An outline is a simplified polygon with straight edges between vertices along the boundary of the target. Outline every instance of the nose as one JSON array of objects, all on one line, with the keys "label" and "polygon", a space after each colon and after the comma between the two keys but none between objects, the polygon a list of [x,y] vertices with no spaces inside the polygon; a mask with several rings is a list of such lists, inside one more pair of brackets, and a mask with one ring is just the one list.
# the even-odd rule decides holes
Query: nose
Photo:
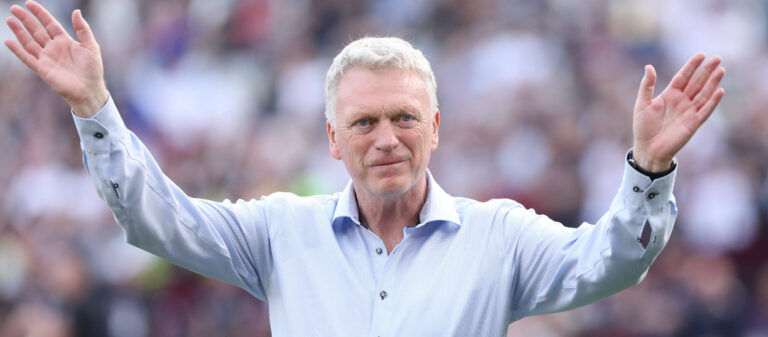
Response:
[{"label": "nose", "polygon": [[397,131],[395,126],[390,122],[386,121],[379,124],[379,125],[376,129],[376,139],[374,144],[376,149],[387,152],[391,151],[397,147],[400,142],[398,138],[396,133]]}]

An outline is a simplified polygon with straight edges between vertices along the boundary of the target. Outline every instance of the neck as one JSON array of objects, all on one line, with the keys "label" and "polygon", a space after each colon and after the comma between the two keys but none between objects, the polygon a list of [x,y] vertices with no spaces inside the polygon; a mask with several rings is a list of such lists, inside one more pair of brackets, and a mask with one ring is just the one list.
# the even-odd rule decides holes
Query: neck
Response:
[{"label": "neck", "polygon": [[426,177],[422,177],[416,184],[403,194],[394,197],[386,198],[373,195],[362,189],[355,188],[355,192],[361,223],[367,227],[383,241],[388,253],[403,240],[403,228],[417,225],[419,221],[419,214],[426,200],[427,192],[427,184]]}]

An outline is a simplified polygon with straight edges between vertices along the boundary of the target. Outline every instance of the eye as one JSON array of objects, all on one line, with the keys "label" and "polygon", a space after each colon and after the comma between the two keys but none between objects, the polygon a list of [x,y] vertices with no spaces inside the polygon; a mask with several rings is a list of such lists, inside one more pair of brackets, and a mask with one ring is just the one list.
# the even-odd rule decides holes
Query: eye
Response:
[{"label": "eye", "polygon": [[375,121],[369,118],[362,118],[358,120],[357,120],[351,124],[350,129],[351,130],[355,132],[368,132],[373,126]]},{"label": "eye", "polygon": [[396,122],[397,123],[402,127],[412,127],[416,124],[417,120],[417,117],[412,114],[407,113],[403,113],[397,117]]},{"label": "eye", "polygon": [[407,126],[412,126],[418,121],[417,117],[413,114],[409,113],[403,113],[397,117],[397,122],[402,125]]}]

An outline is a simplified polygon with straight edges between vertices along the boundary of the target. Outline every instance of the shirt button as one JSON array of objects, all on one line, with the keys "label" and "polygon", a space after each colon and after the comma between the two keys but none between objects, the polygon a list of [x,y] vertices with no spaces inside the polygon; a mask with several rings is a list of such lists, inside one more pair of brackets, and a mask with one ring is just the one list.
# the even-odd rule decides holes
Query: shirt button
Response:
[{"label": "shirt button", "polygon": [[640,192],[640,188],[636,186],[634,186],[632,190],[635,192]]},{"label": "shirt button", "polygon": [[118,183],[113,183],[112,186],[115,190],[116,189],[119,187]]},{"label": "shirt button", "polygon": [[658,194],[659,193],[650,193],[648,196],[649,199],[651,199],[655,198]]},{"label": "shirt button", "polygon": [[96,132],[93,136],[98,139],[99,139],[103,138],[103,134],[100,132]]},{"label": "shirt button", "polygon": [[383,249],[381,248],[376,248],[376,250],[375,250],[377,254],[381,255],[383,253]]},{"label": "shirt button", "polygon": [[385,291],[381,291],[380,294],[381,299],[384,300],[387,296],[387,292]]}]

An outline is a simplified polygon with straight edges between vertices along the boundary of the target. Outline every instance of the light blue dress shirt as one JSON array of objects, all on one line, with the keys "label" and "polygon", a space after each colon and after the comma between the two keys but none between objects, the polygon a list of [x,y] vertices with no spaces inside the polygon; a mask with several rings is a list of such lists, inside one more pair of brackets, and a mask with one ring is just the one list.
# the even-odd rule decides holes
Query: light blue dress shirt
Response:
[{"label": "light blue dress shirt", "polygon": [[483,202],[447,195],[427,171],[428,195],[417,226],[404,228],[404,238],[388,256],[383,241],[360,224],[352,183],[338,194],[301,197],[288,193],[275,193],[257,200],[218,203],[189,197],[165,176],[141,141],[125,127],[111,98],[103,109],[91,119],[75,118],[86,166],[102,198],[106,201],[125,232],[128,242],[192,271],[236,285],[268,303],[273,336],[505,336],[508,324],[526,316],[567,310],[601,299],[640,282],[669,238],[677,212],[672,194],[675,172],[652,181],[626,164],[623,180],[608,212],[594,225],[584,223],[579,228],[567,228],[511,200],[500,199]]}]

